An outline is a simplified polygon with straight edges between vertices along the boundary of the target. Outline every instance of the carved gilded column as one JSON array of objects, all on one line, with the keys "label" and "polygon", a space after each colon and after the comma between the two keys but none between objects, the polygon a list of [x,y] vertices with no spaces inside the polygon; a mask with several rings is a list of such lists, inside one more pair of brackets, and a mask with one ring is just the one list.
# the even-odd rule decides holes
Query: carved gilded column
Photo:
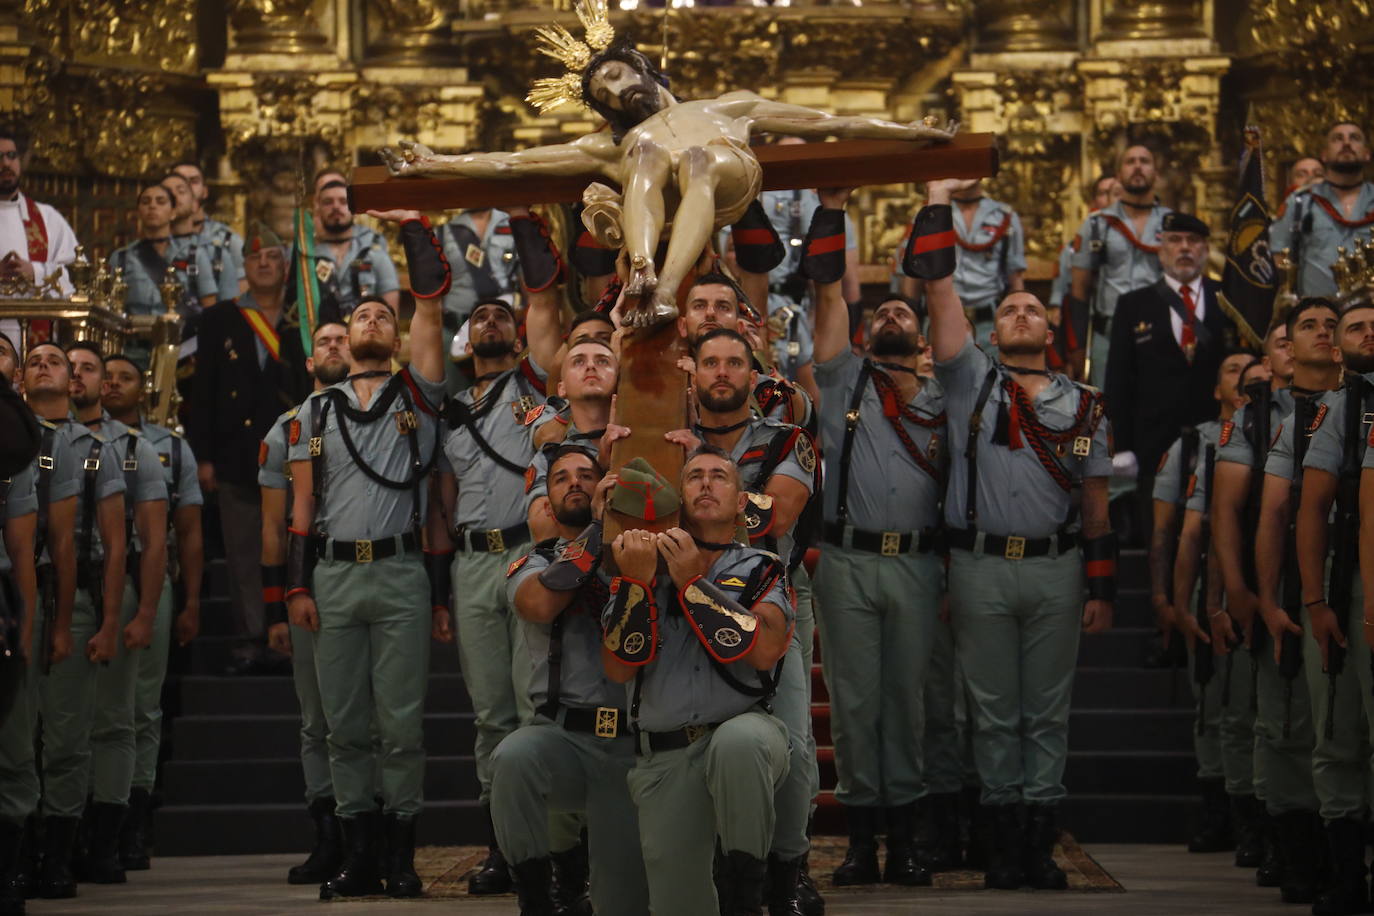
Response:
[{"label": "carved gilded column", "polygon": [[315,18],[315,0],[231,0],[229,7],[229,20],[232,27],[233,50],[242,54],[318,52],[327,48],[328,40]]}]

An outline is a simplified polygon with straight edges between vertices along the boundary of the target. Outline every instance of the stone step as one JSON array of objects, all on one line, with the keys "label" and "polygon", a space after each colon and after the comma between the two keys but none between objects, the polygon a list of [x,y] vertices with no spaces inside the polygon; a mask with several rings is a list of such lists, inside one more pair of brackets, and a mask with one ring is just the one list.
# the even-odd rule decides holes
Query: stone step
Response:
[{"label": "stone step", "polygon": [[[179,805],[249,805],[302,803],[304,788],[300,758],[294,756],[279,758],[255,758],[169,761],[163,769],[163,793]],[[476,798],[479,791],[475,770],[475,760],[471,755],[443,756],[430,754],[426,760],[424,794],[427,801],[462,801]]]},{"label": "stone step", "polygon": [[[299,752],[299,716],[283,715],[187,715],[179,717],[173,724],[173,739],[177,760],[208,761],[231,759],[277,759],[297,756]],[[454,756],[471,752],[475,733],[474,716],[470,713],[426,713],[424,720],[425,747],[429,755]]]}]

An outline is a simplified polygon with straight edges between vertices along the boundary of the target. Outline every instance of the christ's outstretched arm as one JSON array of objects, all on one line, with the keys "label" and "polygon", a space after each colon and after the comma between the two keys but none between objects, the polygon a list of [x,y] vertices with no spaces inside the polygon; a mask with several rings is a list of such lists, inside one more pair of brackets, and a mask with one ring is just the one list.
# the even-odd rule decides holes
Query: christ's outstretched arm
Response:
[{"label": "christ's outstretched arm", "polygon": [[401,140],[398,151],[386,146],[379,151],[392,176],[426,176],[453,175],[472,178],[515,178],[527,175],[586,176],[605,176],[607,167],[618,161],[618,150],[607,134],[590,134],[570,143],[547,145],[516,152],[472,153],[454,155],[438,154],[418,142]]}]

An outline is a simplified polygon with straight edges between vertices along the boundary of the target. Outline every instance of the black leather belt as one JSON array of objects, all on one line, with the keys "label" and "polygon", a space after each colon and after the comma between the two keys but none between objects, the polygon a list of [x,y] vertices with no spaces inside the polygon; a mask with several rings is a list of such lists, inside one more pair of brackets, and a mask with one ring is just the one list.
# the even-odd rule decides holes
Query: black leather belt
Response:
[{"label": "black leather belt", "polygon": [[637,754],[643,754],[646,743],[649,751],[656,753],[681,749],[688,747],[705,737],[709,736],[720,723],[687,726],[683,728],[664,732],[640,732],[636,750]]},{"label": "black leather belt", "polygon": [[939,539],[935,531],[909,532],[883,531],[869,531],[832,522],[825,525],[824,538],[826,543],[889,556],[897,556],[911,552],[928,553],[938,549]]},{"label": "black leather belt", "polygon": [[528,525],[523,523],[503,529],[489,529],[471,530],[464,528],[457,531],[457,549],[464,552],[501,553],[528,540],[530,536]]},{"label": "black leather belt", "polygon": [[629,735],[628,717],[623,710],[613,707],[599,707],[589,708],[564,706],[562,710],[562,727],[566,730],[593,735],[599,738],[613,738]]},{"label": "black leather belt", "polygon": [[354,541],[315,537],[313,546],[316,556],[342,562],[368,563],[405,553],[413,552],[419,549],[419,540],[414,531],[379,539],[358,540]]},{"label": "black leather belt", "polygon": [[[1061,555],[1074,548],[1077,542],[1076,536],[1065,532],[1059,532],[1052,536],[1041,538],[1027,538],[1016,536],[1003,536],[983,534],[981,553],[987,556],[1001,556],[1008,559],[1018,559],[1038,557],[1052,554]],[[946,541],[951,548],[969,551],[977,550],[979,532],[975,529],[946,529]]]}]

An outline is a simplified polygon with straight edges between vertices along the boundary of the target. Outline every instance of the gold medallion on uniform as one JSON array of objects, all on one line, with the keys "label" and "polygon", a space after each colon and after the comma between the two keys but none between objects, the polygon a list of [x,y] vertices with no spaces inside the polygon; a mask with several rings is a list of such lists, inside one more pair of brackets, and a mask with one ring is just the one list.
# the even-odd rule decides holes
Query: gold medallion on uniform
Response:
[{"label": "gold medallion on uniform", "polygon": [[1090,453],[1092,441],[1090,437],[1084,436],[1079,436],[1074,439],[1073,446],[1073,452],[1076,457],[1087,457]]},{"label": "gold medallion on uniform", "polygon": [[481,268],[485,259],[484,253],[478,245],[474,244],[469,244],[466,249],[465,254],[466,261],[475,267]]},{"label": "gold medallion on uniform", "polygon": [[318,259],[315,270],[317,278],[320,283],[327,283],[335,269],[335,265],[333,261],[329,259]]}]

